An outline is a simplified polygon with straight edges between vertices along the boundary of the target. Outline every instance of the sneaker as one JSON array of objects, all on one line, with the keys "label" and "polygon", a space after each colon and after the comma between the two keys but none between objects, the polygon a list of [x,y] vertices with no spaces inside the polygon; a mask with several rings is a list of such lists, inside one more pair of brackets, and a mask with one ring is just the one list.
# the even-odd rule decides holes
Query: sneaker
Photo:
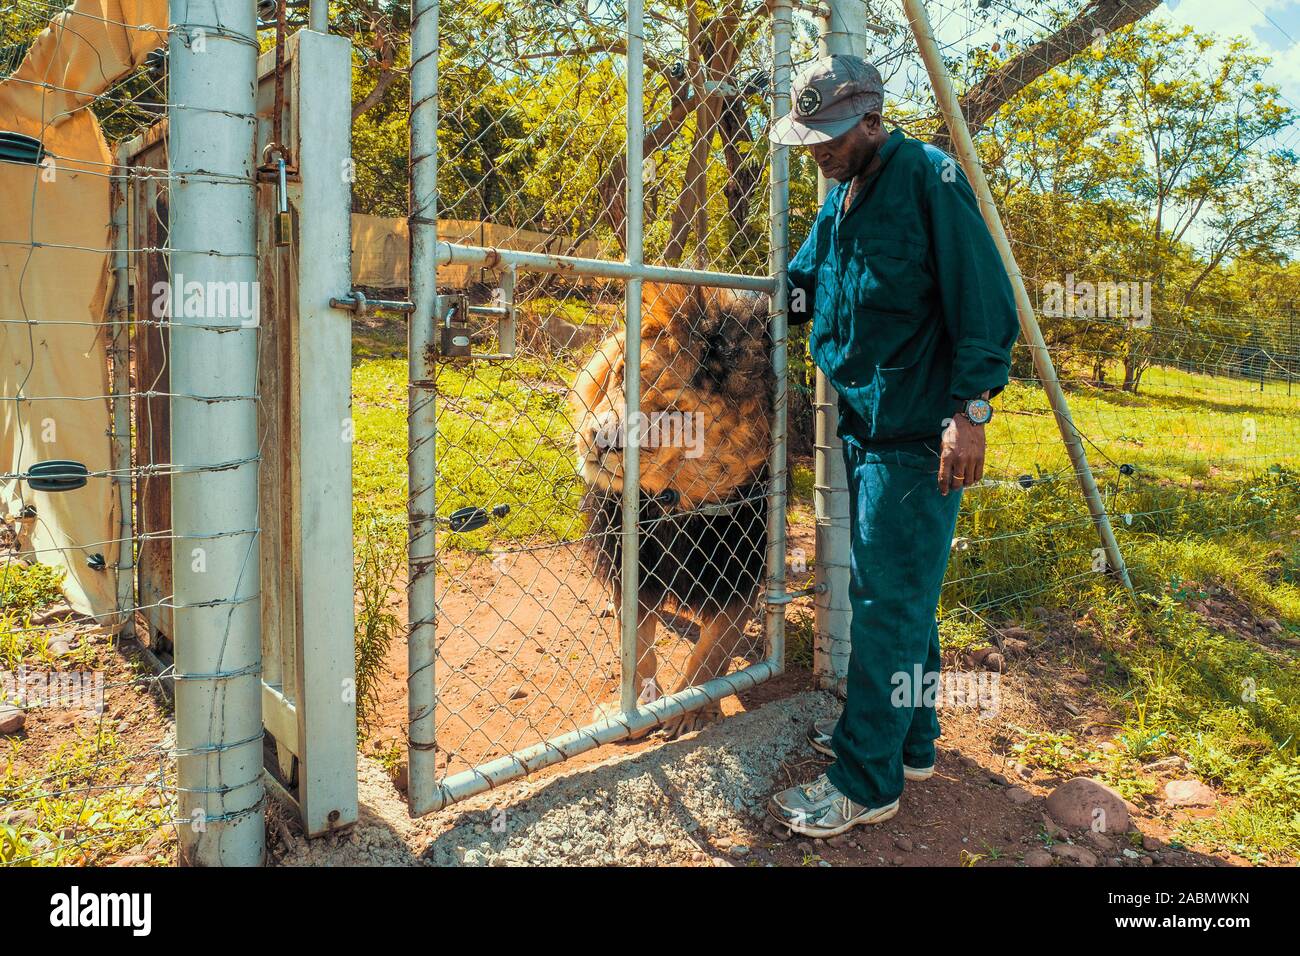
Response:
[{"label": "sneaker", "polygon": [[899,800],[878,808],[870,808],[857,804],[839,792],[824,773],[810,784],[794,787],[776,794],[769,800],[769,813],[795,833],[814,838],[827,838],[837,836],[856,826],[883,822],[892,818],[899,810]]},{"label": "sneaker", "polygon": [[[830,745],[834,730],[838,722],[838,718],[828,718],[823,720],[814,721],[808,733],[808,739],[814,750],[833,758],[837,757]],[[934,764],[927,767],[910,767],[904,763],[904,774],[905,780],[916,782],[926,780],[933,776],[935,769]]]}]

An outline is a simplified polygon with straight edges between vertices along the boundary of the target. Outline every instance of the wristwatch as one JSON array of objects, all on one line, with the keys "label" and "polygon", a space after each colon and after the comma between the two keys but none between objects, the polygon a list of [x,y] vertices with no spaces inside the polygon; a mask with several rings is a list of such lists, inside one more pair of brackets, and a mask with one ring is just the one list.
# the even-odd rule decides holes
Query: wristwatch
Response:
[{"label": "wristwatch", "polygon": [[967,400],[964,407],[960,412],[971,424],[981,426],[987,424],[993,416],[993,410],[989,400],[982,398]]}]

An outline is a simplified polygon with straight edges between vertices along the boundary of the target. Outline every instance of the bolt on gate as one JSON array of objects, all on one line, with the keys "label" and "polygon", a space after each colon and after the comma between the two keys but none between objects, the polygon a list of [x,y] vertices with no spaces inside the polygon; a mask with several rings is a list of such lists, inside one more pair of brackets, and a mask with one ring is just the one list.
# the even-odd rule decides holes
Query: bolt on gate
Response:
[{"label": "bolt on gate", "polygon": [[[409,388],[409,794],[412,814],[424,814],[596,747],[663,727],[680,732],[719,712],[718,701],[778,674],[783,666],[785,587],[787,153],[767,145],[766,123],[789,108],[791,8],[780,1],[751,21],[737,3],[703,23],[692,8],[674,26],[645,20],[642,0],[589,12],[538,8],[535,34],[524,36],[459,24],[459,6],[423,0],[412,7]],[[474,99],[475,76],[512,77],[514,102],[485,104]],[[563,153],[539,151],[557,138],[569,146]]]}]

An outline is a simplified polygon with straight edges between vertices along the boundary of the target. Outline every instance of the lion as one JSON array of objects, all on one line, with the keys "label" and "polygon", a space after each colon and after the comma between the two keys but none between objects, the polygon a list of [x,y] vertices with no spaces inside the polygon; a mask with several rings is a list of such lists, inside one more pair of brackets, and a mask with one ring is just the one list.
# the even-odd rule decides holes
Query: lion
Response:
[{"label": "lion", "polygon": [[[766,500],[774,376],[770,359],[769,306],[766,296],[684,286],[646,283],[641,331],[640,528],[636,682],[644,702],[659,694],[655,645],[657,618],[670,602],[699,623],[699,638],[674,692],[724,675],[754,611],[765,568],[767,537]],[[576,377],[570,395],[577,438],[577,464],[584,483],[583,510],[588,520],[587,555],[621,613],[623,450],[627,437],[624,390],[625,331],[605,339]],[[660,732],[671,739],[721,717],[720,706],[713,704],[668,721]],[[601,705],[594,719],[609,715],[616,705]]]}]

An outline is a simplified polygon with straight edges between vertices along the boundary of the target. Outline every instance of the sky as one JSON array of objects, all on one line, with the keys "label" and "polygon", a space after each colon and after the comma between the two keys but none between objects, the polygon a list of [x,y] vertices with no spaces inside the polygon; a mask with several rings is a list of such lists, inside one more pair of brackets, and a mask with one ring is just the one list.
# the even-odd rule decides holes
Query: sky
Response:
[{"label": "sky", "polygon": [[1241,35],[1253,40],[1261,51],[1275,58],[1265,77],[1278,85],[1291,106],[1300,112],[1300,0],[1166,0],[1167,16],[1176,23],[1189,25],[1199,31],[1224,35]]}]

